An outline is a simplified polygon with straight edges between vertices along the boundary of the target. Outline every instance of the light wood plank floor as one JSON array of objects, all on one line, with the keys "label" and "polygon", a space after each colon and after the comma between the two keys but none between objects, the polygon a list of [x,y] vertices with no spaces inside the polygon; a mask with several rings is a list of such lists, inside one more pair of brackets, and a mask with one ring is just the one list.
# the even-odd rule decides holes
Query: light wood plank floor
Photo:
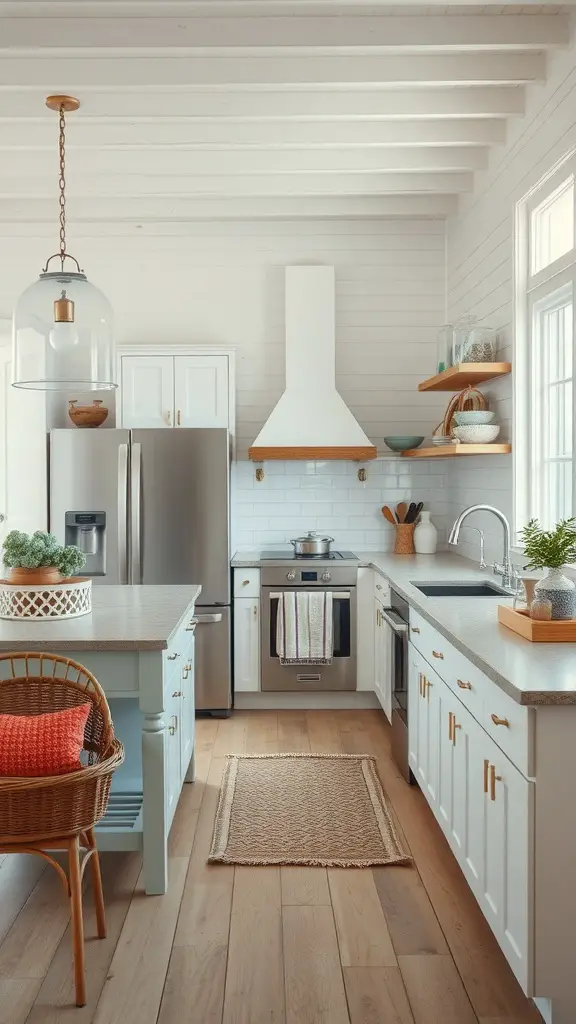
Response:
[{"label": "light wood plank floor", "polygon": [[[104,883],[108,920],[108,939],[97,941],[90,893],[86,898],[88,1006],[74,1009],[68,916],[57,877],[34,858],[14,855],[0,859],[0,1024],[256,1024],[541,1024],[541,1018],[521,993],[418,788],[406,786],[390,757],[390,731],[382,713],[376,711],[302,712],[236,712],[229,720],[197,722],[197,783],[184,787],[170,841],[170,889],[166,897],[147,897],[143,894],[140,857],[136,854],[103,856]],[[395,816],[414,858],[414,866],[364,870],[211,866],[206,864],[225,754],[287,751],[374,753]]]}]

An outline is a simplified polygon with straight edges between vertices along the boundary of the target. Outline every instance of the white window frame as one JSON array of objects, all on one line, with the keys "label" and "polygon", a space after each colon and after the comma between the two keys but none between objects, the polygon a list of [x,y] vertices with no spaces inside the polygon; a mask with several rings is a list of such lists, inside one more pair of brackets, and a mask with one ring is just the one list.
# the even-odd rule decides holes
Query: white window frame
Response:
[{"label": "white window frame", "polygon": [[[535,344],[534,332],[535,312],[538,305],[549,296],[563,288],[571,288],[573,304],[573,338],[574,352],[572,374],[574,385],[573,401],[576,401],[576,246],[543,269],[532,275],[531,226],[533,212],[554,195],[565,181],[572,178],[576,190],[576,147],[560,160],[516,205],[515,230],[515,316],[514,343],[514,456],[514,531],[516,548],[521,551],[519,532],[530,518],[537,514],[534,497],[536,489],[542,486],[542,462],[536,458],[540,439],[545,426],[542,417],[543,409],[537,410],[533,399],[533,364]],[[573,514],[576,515],[576,416],[573,417],[572,459],[573,471],[572,476]],[[576,240],[576,201],[574,207],[574,236]]]}]

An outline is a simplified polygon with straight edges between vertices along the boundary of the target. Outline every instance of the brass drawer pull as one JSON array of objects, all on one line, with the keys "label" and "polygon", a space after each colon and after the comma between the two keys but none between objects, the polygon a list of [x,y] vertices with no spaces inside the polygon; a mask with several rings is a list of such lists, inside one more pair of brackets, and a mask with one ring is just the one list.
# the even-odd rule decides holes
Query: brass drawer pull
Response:
[{"label": "brass drawer pull", "polygon": [[250,581],[251,580],[247,579],[242,581],[242,586],[246,586],[249,585]]},{"label": "brass drawer pull", "polygon": [[489,793],[488,792],[488,783],[489,767],[489,763],[488,759],[484,759],[483,780],[483,789],[485,794]]},{"label": "brass drawer pull", "polygon": [[494,724],[498,726],[504,726],[508,728],[510,727],[510,723],[509,723],[508,719],[499,717],[495,714],[491,714],[491,718]]},{"label": "brass drawer pull", "polygon": [[175,660],[180,656],[179,653],[173,653],[175,654],[168,655],[168,660],[172,660],[171,661]]},{"label": "brass drawer pull", "polygon": [[417,627],[413,626],[412,628],[411,626],[411,631],[414,633],[420,634],[421,631],[419,627]]},{"label": "brass drawer pull", "polygon": [[444,657],[443,653],[433,650],[432,653],[435,658],[443,660],[445,658]]},{"label": "brass drawer pull", "polygon": [[472,685],[470,682],[461,680],[462,679],[457,679],[457,684],[459,688],[466,690],[472,690]]},{"label": "brass drawer pull", "polygon": [[496,770],[494,765],[490,765],[490,797],[491,801],[496,801],[496,781],[502,781],[502,777],[496,774]]}]

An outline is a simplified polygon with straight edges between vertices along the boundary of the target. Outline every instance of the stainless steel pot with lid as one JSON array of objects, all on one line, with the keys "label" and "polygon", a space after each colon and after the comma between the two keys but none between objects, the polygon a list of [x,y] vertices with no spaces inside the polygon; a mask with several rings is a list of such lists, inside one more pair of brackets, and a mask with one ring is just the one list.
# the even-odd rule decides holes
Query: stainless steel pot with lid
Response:
[{"label": "stainless steel pot with lid", "polygon": [[296,557],[309,556],[317,556],[328,555],[334,538],[326,536],[321,536],[312,531],[305,536],[289,540],[294,548],[294,553]]}]

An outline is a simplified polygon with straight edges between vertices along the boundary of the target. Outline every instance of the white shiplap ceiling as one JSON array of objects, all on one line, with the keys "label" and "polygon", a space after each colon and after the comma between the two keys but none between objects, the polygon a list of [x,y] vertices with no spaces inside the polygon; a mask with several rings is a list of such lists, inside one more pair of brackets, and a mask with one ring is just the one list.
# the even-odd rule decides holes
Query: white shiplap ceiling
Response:
[{"label": "white shiplap ceiling", "polygon": [[315,0],[142,0],[43,0],[0,3],[0,233],[53,230],[56,192],[57,117],[43,106],[48,92],[70,92],[81,99],[81,110],[69,117],[68,146],[69,218],[96,231],[112,222],[127,226],[223,217],[384,216],[442,216],[453,210],[457,195],[472,188],[474,172],[485,166],[489,147],[504,142],[507,119],[523,113],[525,85],[545,80],[548,51],[568,45],[573,4],[385,4]]}]

